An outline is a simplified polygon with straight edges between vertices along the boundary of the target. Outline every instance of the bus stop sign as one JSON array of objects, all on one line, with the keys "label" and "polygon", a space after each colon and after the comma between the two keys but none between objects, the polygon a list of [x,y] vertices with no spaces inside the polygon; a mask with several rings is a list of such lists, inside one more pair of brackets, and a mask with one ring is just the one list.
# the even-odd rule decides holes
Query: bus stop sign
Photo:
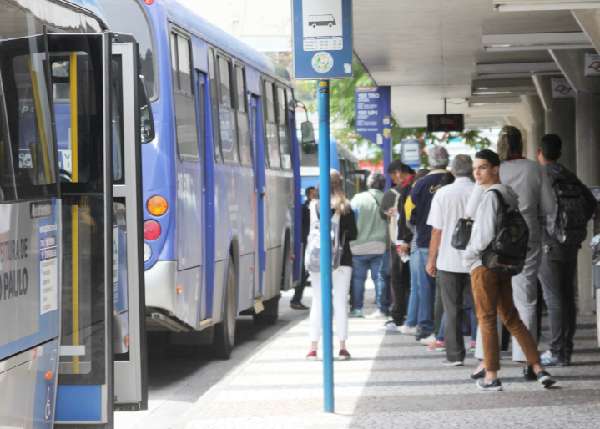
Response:
[{"label": "bus stop sign", "polygon": [[293,0],[294,63],[294,78],[299,79],[320,79],[343,78],[352,77],[352,57],[353,53],[352,40],[352,5],[351,0]]}]

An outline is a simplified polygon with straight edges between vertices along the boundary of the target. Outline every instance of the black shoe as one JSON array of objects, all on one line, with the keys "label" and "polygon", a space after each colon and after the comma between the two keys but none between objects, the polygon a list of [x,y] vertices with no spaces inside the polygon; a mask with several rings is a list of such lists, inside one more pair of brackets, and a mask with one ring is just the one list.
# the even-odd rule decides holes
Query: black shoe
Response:
[{"label": "black shoe", "polygon": [[494,381],[489,382],[484,379],[480,379],[478,380],[477,380],[476,384],[479,389],[483,391],[501,391],[503,390],[501,381],[498,379],[492,380]]},{"label": "black shoe", "polygon": [[480,379],[485,377],[486,372],[485,368],[483,368],[479,370],[479,371],[471,373],[470,378],[474,380]]},{"label": "black shoe", "polygon": [[536,380],[542,384],[544,388],[549,388],[555,384],[556,382],[547,371],[543,370],[537,373]]},{"label": "black shoe", "polygon": [[416,335],[415,337],[416,341],[421,341],[419,340],[427,338],[432,334],[430,333],[425,333],[421,331],[419,331]]},{"label": "black shoe", "polygon": [[535,381],[538,379],[536,375],[533,370],[532,366],[528,365],[524,367],[523,368],[523,378],[527,381]]},{"label": "black shoe", "polygon": [[308,307],[301,303],[291,302],[290,303],[290,307],[295,310],[309,310],[309,307]]}]

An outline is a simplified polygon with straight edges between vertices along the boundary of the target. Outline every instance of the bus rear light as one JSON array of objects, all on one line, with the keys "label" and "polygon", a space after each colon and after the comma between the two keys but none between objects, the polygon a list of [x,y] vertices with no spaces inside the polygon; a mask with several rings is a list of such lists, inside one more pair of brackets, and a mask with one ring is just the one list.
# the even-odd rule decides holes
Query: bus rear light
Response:
[{"label": "bus rear light", "polygon": [[144,223],[144,239],[150,241],[158,239],[161,233],[161,229],[160,225],[157,221],[153,220],[146,220]]},{"label": "bus rear light", "polygon": [[176,293],[177,295],[181,295],[183,292],[183,287],[181,285],[177,285],[176,288]]},{"label": "bus rear light", "polygon": [[165,198],[159,195],[154,195],[147,200],[147,208],[149,213],[155,216],[160,216],[166,213],[168,209],[168,203]]},{"label": "bus rear light", "polygon": [[52,371],[48,370],[49,371],[46,371],[44,375],[44,379],[47,381],[52,381],[54,377],[54,375]]},{"label": "bus rear light", "polygon": [[147,5],[152,5],[154,2],[154,0],[144,0],[144,3]]}]

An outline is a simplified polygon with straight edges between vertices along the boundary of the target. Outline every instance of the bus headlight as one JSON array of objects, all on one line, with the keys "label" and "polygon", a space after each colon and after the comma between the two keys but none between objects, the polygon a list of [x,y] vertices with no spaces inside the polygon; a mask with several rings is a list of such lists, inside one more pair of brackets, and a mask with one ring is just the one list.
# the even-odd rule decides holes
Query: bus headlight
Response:
[{"label": "bus headlight", "polygon": [[146,243],[144,243],[143,251],[144,255],[144,262],[146,262],[150,259],[152,255],[152,251],[150,245],[149,245]]}]

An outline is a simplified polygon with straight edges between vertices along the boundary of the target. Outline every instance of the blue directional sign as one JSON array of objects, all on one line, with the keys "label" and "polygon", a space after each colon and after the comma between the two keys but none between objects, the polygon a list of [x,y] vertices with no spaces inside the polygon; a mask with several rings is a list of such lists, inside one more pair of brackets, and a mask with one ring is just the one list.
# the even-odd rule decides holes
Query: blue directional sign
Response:
[{"label": "blue directional sign", "polygon": [[294,54],[294,74],[296,79],[320,79],[343,78],[352,77],[352,57],[353,53],[352,40],[352,0],[293,0]]},{"label": "blue directional sign", "polygon": [[355,94],[355,104],[356,130],[358,134],[374,143],[382,144],[383,139],[389,139],[391,136],[391,101],[390,97],[391,91],[389,86],[382,86],[378,87],[371,87],[357,88]]}]

